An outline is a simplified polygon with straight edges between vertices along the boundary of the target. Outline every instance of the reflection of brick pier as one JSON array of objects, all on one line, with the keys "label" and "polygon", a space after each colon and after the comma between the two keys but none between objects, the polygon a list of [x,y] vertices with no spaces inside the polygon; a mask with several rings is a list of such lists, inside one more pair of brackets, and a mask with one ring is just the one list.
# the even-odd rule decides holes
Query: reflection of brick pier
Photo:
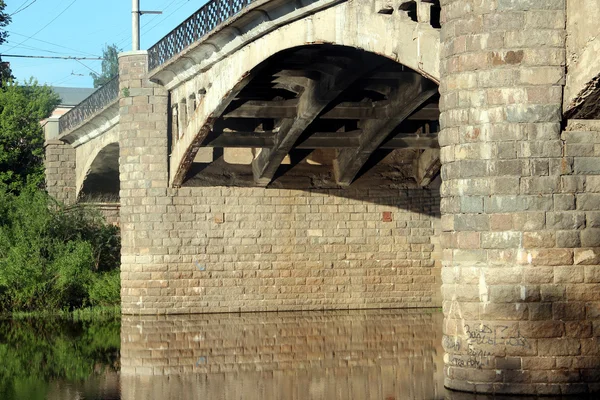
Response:
[{"label": "reflection of brick pier", "polygon": [[405,398],[440,398],[443,389],[441,335],[442,314],[438,311],[397,310],[393,311],[343,311],[319,313],[218,314],[197,316],[122,317],[121,380],[124,399],[143,397],[147,399],[172,398],[193,398],[201,393],[208,398],[232,398],[236,393],[248,399],[309,398],[313,399],[352,398],[368,399]]}]

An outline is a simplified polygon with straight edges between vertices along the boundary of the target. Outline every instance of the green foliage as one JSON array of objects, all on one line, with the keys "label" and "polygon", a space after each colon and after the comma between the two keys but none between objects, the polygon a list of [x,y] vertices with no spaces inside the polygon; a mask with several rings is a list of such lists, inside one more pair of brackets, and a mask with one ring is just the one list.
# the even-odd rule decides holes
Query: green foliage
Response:
[{"label": "green foliage", "polygon": [[31,80],[23,86],[11,81],[7,82],[0,88],[0,186],[14,192],[20,191],[28,182],[38,186],[42,185],[44,178],[43,158],[44,152],[43,146],[44,142],[43,130],[40,121],[48,117],[59,102],[59,98],[49,87],[38,85],[36,81]]},{"label": "green foliage", "polygon": [[55,380],[64,380],[74,382],[85,380],[98,373],[118,371],[118,356],[120,344],[120,325],[118,317],[90,318],[76,320],[59,318],[5,320],[0,322],[0,357],[3,361],[0,367],[0,399],[48,399],[49,382]]},{"label": "green foliage", "polygon": [[114,270],[109,272],[103,273],[96,277],[89,287],[89,295],[90,303],[94,306],[108,306],[118,304],[120,303],[120,270]]},{"label": "green foliage", "polygon": [[113,78],[118,74],[118,53],[122,50],[115,44],[110,45],[106,45],[103,50],[102,63],[102,72],[98,74],[92,72],[90,75],[93,79],[93,84],[95,88],[101,87]]},{"label": "green foliage", "polygon": [[[12,75],[9,63],[3,62],[0,56],[0,58],[0,84],[6,81],[14,78]],[[11,17],[4,12],[6,5],[5,0],[0,0],[0,28],[5,28],[11,21]],[[4,29],[0,29],[0,45],[4,44],[7,40],[8,36],[8,32]]]},{"label": "green foliage", "polygon": [[114,305],[119,303],[119,282],[114,277],[118,275],[120,244],[117,228],[106,225],[100,217],[85,210],[69,210],[57,204],[45,193],[31,186],[22,190],[19,195],[0,190],[0,312],[11,312],[20,311],[74,309],[90,305]]}]

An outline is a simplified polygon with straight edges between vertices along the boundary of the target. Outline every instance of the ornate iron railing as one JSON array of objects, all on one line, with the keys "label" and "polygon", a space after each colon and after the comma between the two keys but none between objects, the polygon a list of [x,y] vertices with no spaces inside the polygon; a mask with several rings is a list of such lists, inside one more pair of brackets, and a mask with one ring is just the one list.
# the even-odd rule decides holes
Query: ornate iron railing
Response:
[{"label": "ornate iron railing", "polygon": [[117,75],[68,112],[61,116],[59,122],[59,133],[64,133],[74,128],[82,123],[95,113],[103,109],[109,104],[118,98],[119,92],[119,77]]},{"label": "ornate iron railing", "polygon": [[200,39],[220,24],[238,13],[248,5],[257,0],[211,0],[190,17],[163,38],[148,50],[149,62],[149,71],[163,64],[192,44]]}]

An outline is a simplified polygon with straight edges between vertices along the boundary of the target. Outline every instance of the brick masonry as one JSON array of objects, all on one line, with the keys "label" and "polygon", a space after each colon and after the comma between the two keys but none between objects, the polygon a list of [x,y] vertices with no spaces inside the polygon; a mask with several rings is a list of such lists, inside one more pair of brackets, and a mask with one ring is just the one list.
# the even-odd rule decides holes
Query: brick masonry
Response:
[{"label": "brick masonry", "polygon": [[75,175],[76,158],[75,149],[67,144],[57,140],[48,140],[45,144],[45,164],[46,188],[50,196],[68,205],[74,204],[76,200]]},{"label": "brick masonry", "polygon": [[167,189],[167,125],[163,117],[167,106],[167,96],[163,89],[145,80],[145,54],[130,54],[121,56],[121,81],[122,91],[120,123],[121,135],[121,222],[123,242],[122,259],[122,304],[124,314],[147,314],[382,308],[439,306],[439,267],[436,263],[436,230],[439,224],[439,198],[437,192],[424,189],[406,190],[301,190],[219,187]]},{"label": "brick masonry", "polygon": [[570,394],[600,390],[600,345],[598,257],[600,242],[595,220],[600,203],[595,193],[600,153],[596,152],[597,128],[584,123],[574,124],[561,134],[561,104],[565,73],[565,0],[521,1],[507,0],[455,1],[443,0],[441,114],[442,178],[443,280],[446,386],[455,389],[480,392],[538,394]]},{"label": "brick masonry", "polygon": [[209,398],[288,399],[329,399],[338,398],[361,399],[439,398],[443,390],[441,386],[441,312],[426,310],[377,310],[373,311],[337,311],[321,313],[218,314],[197,316],[124,316],[122,323],[121,376],[123,399],[197,398],[199,392]]}]

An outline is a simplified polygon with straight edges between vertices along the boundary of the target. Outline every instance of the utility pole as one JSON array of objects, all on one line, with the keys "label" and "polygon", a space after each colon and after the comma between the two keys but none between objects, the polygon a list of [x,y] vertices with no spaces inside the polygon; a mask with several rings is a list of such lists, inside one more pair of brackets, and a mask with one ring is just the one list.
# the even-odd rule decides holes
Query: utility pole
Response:
[{"label": "utility pole", "polygon": [[136,51],[140,49],[140,27],[139,23],[140,19],[139,0],[132,0],[132,51]]},{"label": "utility pole", "polygon": [[132,0],[132,50],[135,51],[140,50],[140,16],[143,14],[162,14],[162,11],[140,11],[140,0]]}]

